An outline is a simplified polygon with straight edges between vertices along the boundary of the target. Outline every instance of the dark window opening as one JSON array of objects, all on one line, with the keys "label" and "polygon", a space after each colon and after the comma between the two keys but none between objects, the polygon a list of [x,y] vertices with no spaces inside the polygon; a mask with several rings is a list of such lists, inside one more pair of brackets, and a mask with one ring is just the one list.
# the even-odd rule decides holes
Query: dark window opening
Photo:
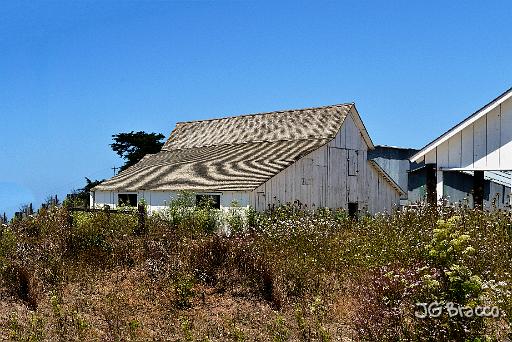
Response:
[{"label": "dark window opening", "polygon": [[350,218],[357,219],[358,215],[358,203],[356,202],[350,202],[352,203],[348,203],[348,214]]},{"label": "dark window opening", "polygon": [[196,205],[200,207],[204,207],[208,206],[212,208],[219,209],[220,209],[220,195],[196,195]]},{"label": "dark window opening", "polygon": [[118,204],[121,206],[127,206],[136,207],[137,205],[137,194],[119,194],[118,197]]}]

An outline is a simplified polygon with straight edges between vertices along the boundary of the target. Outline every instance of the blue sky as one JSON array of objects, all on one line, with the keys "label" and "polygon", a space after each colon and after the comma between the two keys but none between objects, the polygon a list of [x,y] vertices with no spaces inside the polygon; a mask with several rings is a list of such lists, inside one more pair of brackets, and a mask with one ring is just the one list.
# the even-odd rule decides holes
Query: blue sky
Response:
[{"label": "blue sky", "polygon": [[229,2],[73,1],[11,1],[0,3],[0,212],[6,211],[10,214],[22,204],[32,201],[36,207],[50,194],[63,195],[84,185],[84,178],[101,179],[112,175],[111,167],[123,164],[110,148],[112,134],[133,131],[161,132],[167,137],[177,121],[349,102],[354,101],[375,143],[411,147],[421,147],[512,85],[511,6],[506,2],[387,1],[305,2]]}]

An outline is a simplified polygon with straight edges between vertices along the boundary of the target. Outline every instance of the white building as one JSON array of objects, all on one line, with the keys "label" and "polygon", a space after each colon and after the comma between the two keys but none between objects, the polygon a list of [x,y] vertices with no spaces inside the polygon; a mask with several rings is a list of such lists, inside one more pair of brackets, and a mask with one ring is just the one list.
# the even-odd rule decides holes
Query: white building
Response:
[{"label": "white building", "polygon": [[[497,197],[500,201],[510,201],[510,197],[506,199],[498,197],[510,196],[512,161],[512,88],[511,88],[471,115],[466,119],[433,141],[412,157],[411,161],[427,167],[432,171],[427,172],[427,186],[431,183],[431,201],[440,200],[446,197],[451,188],[446,181],[449,175],[452,180],[455,171],[461,174],[469,174],[475,177],[471,196],[474,204],[482,206],[485,196]],[[485,180],[489,180],[494,184],[507,184],[508,195],[496,193],[485,194],[484,188]]]},{"label": "white building", "polygon": [[276,205],[297,201],[309,208],[344,208],[353,213],[360,211],[372,213],[391,211],[398,203],[403,191],[375,162],[367,160],[367,151],[375,148],[353,103],[323,107],[272,112],[200,121],[178,123],[160,153],[145,156],[140,162],[94,188],[91,194],[91,202],[94,207],[108,205],[114,208],[121,202],[134,204],[143,199],[152,211],[164,208],[179,191],[189,191],[201,196],[207,195],[212,197],[219,208],[229,208],[234,200],[243,207],[251,206],[260,211]]}]

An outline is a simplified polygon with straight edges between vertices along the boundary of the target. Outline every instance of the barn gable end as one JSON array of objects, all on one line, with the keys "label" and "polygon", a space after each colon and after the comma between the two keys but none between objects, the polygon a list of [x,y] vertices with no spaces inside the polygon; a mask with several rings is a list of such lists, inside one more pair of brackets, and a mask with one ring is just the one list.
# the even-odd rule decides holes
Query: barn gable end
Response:
[{"label": "barn gable end", "polygon": [[[470,199],[474,207],[483,207],[490,202],[505,204],[505,199],[509,207],[512,203],[512,198],[504,198],[512,185],[512,87],[481,108],[457,125],[426,146],[411,158],[412,162],[418,163],[419,176],[422,168],[425,167],[431,170],[425,178],[424,182],[432,185],[431,191],[426,191],[427,201],[431,203],[443,200],[453,201]],[[490,181],[493,189],[486,189],[486,181]]]},{"label": "barn gable end", "polygon": [[251,205],[258,210],[263,210],[276,205],[295,202],[309,208],[320,208],[324,207],[348,209],[349,203],[356,204],[359,210],[373,213],[385,211],[390,212],[399,202],[399,198],[403,191],[374,163],[367,161],[367,150],[373,148],[373,143],[365,135],[366,130],[362,131],[358,111],[353,107],[334,138],[323,146],[300,159],[267,181],[252,192]]}]

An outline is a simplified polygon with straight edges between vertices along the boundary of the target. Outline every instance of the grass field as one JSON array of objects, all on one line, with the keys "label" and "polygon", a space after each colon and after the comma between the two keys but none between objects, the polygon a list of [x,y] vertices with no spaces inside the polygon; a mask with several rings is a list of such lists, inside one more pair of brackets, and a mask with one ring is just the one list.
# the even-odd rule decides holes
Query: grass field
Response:
[{"label": "grass field", "polygon": [[[446,207],[403,210],[391,214],[350,220],[343,211],[321,210],[309,213],[292,206],[284,206],[268,212],[242,215],[236,210],[223,215],[207,207],[189,207],[183,202],[175,202],[164,213],[148,217],[145,232],[137,232],[137,216],[99,213],[75,213],[73,227],[69,226],[67,209],[55,207],[43,210],[34,217],[2,227],[0,238],[1,287],[0,292],[0,339],[24,341],[62,340],[135,341],[157,340],[188,341],[504,341],[511,339],[512,296],[511,289],[512,217],[510,212],[486,212]],[[446,309],[437,317],[418,318],[415,314],[421,311],[417,303],[436,303],[453,303],[462,310],[452,317]],[[482,317],[473,313],[480,307],[499,308],[499,317]],[[229,236],[217,232],[227,228],[232,232]]]}]

